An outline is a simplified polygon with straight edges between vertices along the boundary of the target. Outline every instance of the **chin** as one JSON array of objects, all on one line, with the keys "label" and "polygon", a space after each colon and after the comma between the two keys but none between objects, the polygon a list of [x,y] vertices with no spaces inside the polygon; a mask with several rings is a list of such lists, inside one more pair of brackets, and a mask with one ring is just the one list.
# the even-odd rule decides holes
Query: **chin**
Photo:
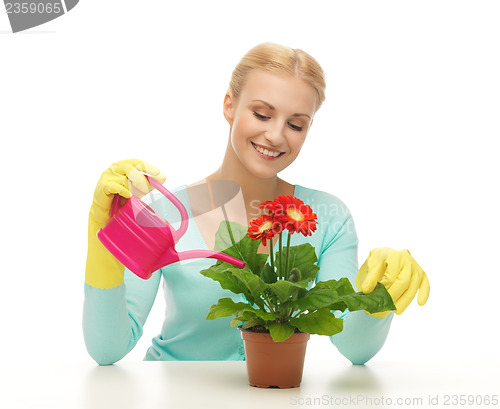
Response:
[{"label": "chin", "polygon": [[[267,164],[257,158],[257,161],[253,156],[253,151],[251,157],[246,156],[241,158],[241,161],[245,168],[252,174],[260,179],[273,179],[284,169],[291,164],[287,162],[281,162],[280,165],[282,166],[275,166],[278,164]],[[287,158],[281,158],[286,160]]]}]

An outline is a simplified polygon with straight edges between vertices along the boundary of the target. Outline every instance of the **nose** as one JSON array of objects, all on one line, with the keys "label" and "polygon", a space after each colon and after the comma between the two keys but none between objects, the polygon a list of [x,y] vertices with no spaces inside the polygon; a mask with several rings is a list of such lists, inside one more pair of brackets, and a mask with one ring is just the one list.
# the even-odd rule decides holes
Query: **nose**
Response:
[{"label": "nose", "polygon": [[268,129],[266,131],[264,136],[267,143],[272,147],[278,147],[283,145],[285,138],[284,129],[284,125],[282,125],[277,121],[274,123],[269,125]]}]

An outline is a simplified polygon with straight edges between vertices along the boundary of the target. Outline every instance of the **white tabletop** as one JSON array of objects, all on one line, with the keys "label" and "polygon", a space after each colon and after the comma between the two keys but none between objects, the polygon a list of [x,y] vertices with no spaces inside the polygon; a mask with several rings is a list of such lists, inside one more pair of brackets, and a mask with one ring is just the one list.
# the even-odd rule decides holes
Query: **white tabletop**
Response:
[{"label": "white tabletop", "polygon": [[370,362],[364,366],[353,366],[345,362],[306,362],[301,387],[291,389],[259,389],[248,385],[245,362],[203,361],[170,362],[125,362],[103,367],[93,363],[57,364],[7,364],[1,366],[0,408],[38,408],[64,409],[77,408],[93,409],[162,408],[253,408],[331,408],[335,407],[352,408],[413,407],[473,407],[464,400],[482,403],[476,407],[492,408],[500,407],[500,370],[497,364],[492,365],[476,363],[432,364]]}]

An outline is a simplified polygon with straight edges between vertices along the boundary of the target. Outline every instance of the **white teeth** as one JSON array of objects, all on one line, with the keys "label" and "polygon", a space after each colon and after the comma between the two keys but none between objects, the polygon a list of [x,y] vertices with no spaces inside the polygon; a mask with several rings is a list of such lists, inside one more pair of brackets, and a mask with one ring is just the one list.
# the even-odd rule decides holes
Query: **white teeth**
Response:
[{"label": "white teeth", "polygon": [[268,156],[272,157],[276,157],[281,153],[279,152],[270,152],[266,149],[264,149],[256,145],[253,146],[261,153]]}]

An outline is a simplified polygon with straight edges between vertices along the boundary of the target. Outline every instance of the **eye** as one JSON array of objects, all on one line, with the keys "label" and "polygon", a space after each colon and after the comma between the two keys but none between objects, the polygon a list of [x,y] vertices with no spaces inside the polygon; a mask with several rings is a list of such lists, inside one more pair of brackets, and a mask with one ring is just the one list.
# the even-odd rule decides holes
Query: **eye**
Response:
[{"label": "eye", "polygon": [[[254,111],[253,112],[254,116],[261,120],[266,120],[271,118],[269,117],[267,117],[260,114]],[[295,125],[291,123],[288,123],[291,129],[295,130],[296,131],[302,131],[303,128]]]},{"label": "eye", "polygon": [[254,111],[253,113],[254,115],[255,116],[260,119],[263,120],[268,119],[270,118],[262,115],[261,115],[258,113]]},{"label": "eye", "polygon": [[303,128],[292,124],[290,123],[289,122],[289,126],[293,129],[297,131],[302,131]]}]

